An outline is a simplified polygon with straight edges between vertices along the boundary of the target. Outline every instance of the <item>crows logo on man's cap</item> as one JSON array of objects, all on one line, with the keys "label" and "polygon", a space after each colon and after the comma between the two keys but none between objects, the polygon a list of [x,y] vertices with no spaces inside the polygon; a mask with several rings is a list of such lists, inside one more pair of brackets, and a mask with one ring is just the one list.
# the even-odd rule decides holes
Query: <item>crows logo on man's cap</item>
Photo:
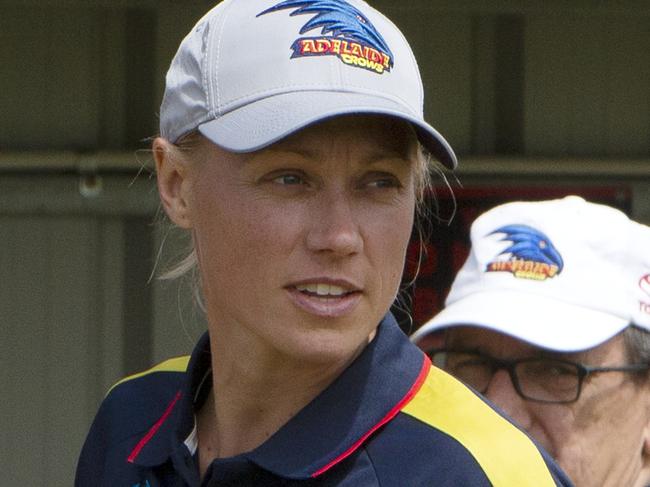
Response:
[{"label": "crows logo on man's cap", "polygon": [[292,58],[301,57],[334,55],[346,64],[362,68],[381,74],[386,71],[390,71],[394,63],[393,56],[386,42],[373,25],[360,11],[344,0],[285,0],[272,7],[261,12],[258,16],[286,9],[296,9],[290,16],[302,14],[314,14],[316,15],[301,28],[300,35],[315,29],[321,28],[321,36],[298,38],[291,47],[293,51]]},{"label": "crows logo on man's cap", "polygon": [[[548,237],[540,231],[528,226],[515,224],[501,227],[488,235],[502,233],[506,235],[500,240],[513,242],[491,262],[486,266],[486,272],[511,272],[515,277],[539,280],[543,280],[554,277],[562,271],[564,265],[562,257]],[[502,255],[509,255],[508,260],[497,260]]]}]

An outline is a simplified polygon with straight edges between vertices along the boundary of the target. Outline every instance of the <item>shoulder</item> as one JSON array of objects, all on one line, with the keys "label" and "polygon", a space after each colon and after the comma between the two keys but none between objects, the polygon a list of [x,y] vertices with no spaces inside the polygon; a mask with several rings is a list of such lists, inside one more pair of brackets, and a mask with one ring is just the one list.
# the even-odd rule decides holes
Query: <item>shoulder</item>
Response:
[{"label": "shoulder", "polygon": [[430,485],[433,478],[437,487],[455,487],[461,485],[470,485],[474,487],[487,487],[491,485],[480,465],[466,448],[455,439],[436,429],[425,425],[407,414],[399,414],[365,445],[365,451],[381,485]]},{"label": "shoulder", "polygon": [[[109,390],[107,396],[110,396],[111,392],[118,388],[124,384],[129,384],[129,386],[140,385],[145,384],[153,379],[162,378],[165,380],[171,378],[175,374],[184,374],[186,371],[190,360],[190,356],[179,356],[164,361],[154,366],[147,370],[125,377],[114,384]],[[142,378],[145,380],[142,382],[136,382],[136,380]],[[160,374],[158,373],[164,374],[159,377],[155,374]]]},{"label": "shoulder", "polygon": [[95,421],[101,423],[106,429],[109,436],[118,440],[133,434],[137,434],[149,428],[152,422],[156,420],[183,386],[188,363],[190,357],[177,357],[165,361],[145,371],[124,378],[111,387],[101,405]]},{"label": "shoulder", "polygon": [[[394,465],[381,473],[390,476],[396,461],[403,466],[411,465],[411,475],[424,475],[423,479],[440,478],[441,472],[445,472],[446,485],[492,485],[496,487],[510,487],[571,485],[554,463],[542,453],[528,436],[475,393],[455,379],[436,367],[432,367],[419,390],[377,439],[376,443],[368,446],[368,454],[372,457],[385,456],[387,462]],[[375,467],[386,462],[373,460]]]},{"label": "shoulder", "polygon": [[146,371],[126,377],[115,384],[110,390],[102,402],[85,441],[77,467],[77,481],[90,475],[94,479],[102,478],[116,470],[117,461],[126,466],[127,458],[139,440],[159,419],[183,387],[189,357],[179,357],[165,361]]}]

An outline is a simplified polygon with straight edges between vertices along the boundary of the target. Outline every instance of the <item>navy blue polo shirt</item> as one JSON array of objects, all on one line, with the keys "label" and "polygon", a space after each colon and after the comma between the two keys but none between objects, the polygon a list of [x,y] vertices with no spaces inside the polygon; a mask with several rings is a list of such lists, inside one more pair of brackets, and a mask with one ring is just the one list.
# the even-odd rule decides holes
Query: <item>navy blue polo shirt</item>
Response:
[{"label": "navy blue polo shirt", "polygon": [[202,404],[212,387],[210,346],[207,332],[199,341],[191,357],[171,359],[148,371],[125,379],[114,386],[103,402],[90,430],[79,460],[75,485],[79,487],[266,486],[468,486],[539,487],[571,484],[558,467],[522,432],[476,394],[444,372],[432,366],[428,358],[407,339],[390,314],[380,324],[375,338],[346,370],[325,390],[258,448],[234,457],[214,460],[203,479],[199,478],[194,413]]}]

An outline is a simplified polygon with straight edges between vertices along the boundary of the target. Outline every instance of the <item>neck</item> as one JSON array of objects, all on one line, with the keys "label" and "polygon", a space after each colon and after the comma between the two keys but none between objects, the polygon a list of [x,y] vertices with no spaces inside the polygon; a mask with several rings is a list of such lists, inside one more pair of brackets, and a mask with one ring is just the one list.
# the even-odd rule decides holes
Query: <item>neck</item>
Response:
[{"label": "neck", "polygon": [[[356,355],[340,363],[320,363],[312,364],[284,357],[270,356],[250,350],[244,355],[235,353],[234,347],[221,347],[211,335],[213,382],[212,393],[197,415],[201,476],[213,459],[230,457],[253,450],[267,440],[338,377]],[[241,360],[243,356],[256,358],[253,360]]]}]

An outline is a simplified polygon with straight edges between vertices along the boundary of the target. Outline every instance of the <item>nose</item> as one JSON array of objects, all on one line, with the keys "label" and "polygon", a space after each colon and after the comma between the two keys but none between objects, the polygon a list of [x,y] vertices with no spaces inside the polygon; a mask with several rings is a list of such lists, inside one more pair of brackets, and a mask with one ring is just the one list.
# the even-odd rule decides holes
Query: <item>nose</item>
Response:
[{"label": "nose", "polygon": [[507,370],[501,369],[495,372],[490,381],[487,389],[484,395],[524,428],[530,427],[530,417],[527,409],[526,400],[518,394],[513,384],[510,376]]},{"label": "nose", "polygon": [[358,253],[363,250],[363,240],[360,227],[360,217],[359,212],[355,207],[351,197],[347,195],[342,191],[335,191],[327,192],[323,191],[322,195],[312,201],[311,223],[307,238],[307,246],[311,251],[339,256],[346,256]]}]

